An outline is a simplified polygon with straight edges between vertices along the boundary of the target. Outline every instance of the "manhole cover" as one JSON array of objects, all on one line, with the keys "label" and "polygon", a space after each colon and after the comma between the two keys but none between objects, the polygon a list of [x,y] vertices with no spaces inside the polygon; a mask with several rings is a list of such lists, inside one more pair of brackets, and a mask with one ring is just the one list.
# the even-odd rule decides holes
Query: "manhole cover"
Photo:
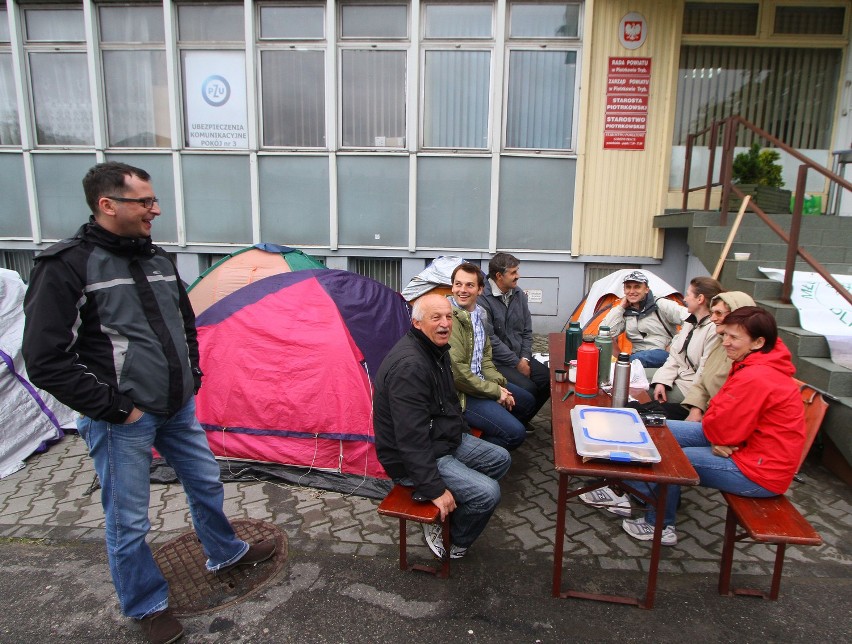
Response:
[{"label": "manhole cover", "polygon": [[205,569],[206,556],[194,531],[187,532],[160,547],[154,554],[154,558],[169,584],[170,590],[169,605],[175,615],[184,616],[207,613],[244,600],[252,594],[269,585],[283,568],[287,560],[287,536],[274,525],[257,520],[234,520],[232,524],[238,537],[251,544],[271,538],[276,539],[277,547],[272,559],[256,566],[238,566],[223,574],[217,576]]}]

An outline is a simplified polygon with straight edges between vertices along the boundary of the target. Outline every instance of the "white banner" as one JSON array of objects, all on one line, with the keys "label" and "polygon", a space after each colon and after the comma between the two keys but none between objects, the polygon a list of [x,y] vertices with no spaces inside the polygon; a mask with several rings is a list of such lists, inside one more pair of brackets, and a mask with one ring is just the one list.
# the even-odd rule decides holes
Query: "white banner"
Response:
[{"label": "white banner", "polygon": [[[812,272],[794,271],[791,298],[793,303],[799,311],[800,324],[803,329],[825,336],[830,347],[832,362],[852,370],[852,306],[831,286],[817,273]],[[760,267],[760,271],[775,281],[783,282],[785,270]],[[852,275],[831,275],[848,291],[852,291]]]},{"label": "white banner", "polygon": [[187,143],[190,148],[222,149],[247,149],[248,143],[245,66],[244,53],[235,51],[191,51],[184,54],[185,81]]}]

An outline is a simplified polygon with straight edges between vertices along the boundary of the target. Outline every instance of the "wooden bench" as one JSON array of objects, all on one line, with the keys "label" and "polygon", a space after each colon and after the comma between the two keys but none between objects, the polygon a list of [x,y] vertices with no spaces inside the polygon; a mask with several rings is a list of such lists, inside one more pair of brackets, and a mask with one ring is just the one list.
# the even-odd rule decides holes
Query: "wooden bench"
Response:
[{"label": "wooden bench", "polygon": [[[442,578],[449,578],[450,554],[451,544],[448,519],[442,523],[442,538],[445,554],[440,568],[419,564],[408,565],[407,552],[407,521],[414,521],[419,523],[434,524],[440,522],[440,510],[430,501],[423,502],[415,501],[412,497],[414,488],[396,484],[378,507],[377,511],[381,515],[399,519],[399,556],[401,570],[427,572]],[[471,428],[470,433],[477,438],[481,437],[482,432],[477,428]]]},{"label": "wooden bench", "polygon": [[[784,557],[787,544],[804,545],[821,545],[822,538],[784,495],[767,498],[749,498],[723,492],[723,496],[728,504],[724,543],[719,581],[719,593],[723,595],[745,595],[758,596],[765,599],[776,600],[779,593]],[[735,541],[750,539],[756,542],[776,545],[776,553],[769,595],[757,589],[746,588],[730,590],[730,581]],[[745,532],[737,534],[737,526],[742,526]]]},{"label": "wooden bench", "polygon": [[[787,544],[802,545],[821,545],[822,538],[784,495],[767,498],[749,498],[723,492],[723,496],[728,505],[718,590],[721,595],[749,595],[774,600],[778,598],[785,552]],[[752,588],[729,589],[735,542],[744,540],[776,545],[776,553],[769,594]],[[818,391],[798,380],[805,409],[806,439],[799,465],[803,462],[816,436],[828,405]],[[738,533],[738,526],[743,528],[744,532]]]},{"label": "wooden bench", "polygon": [[407,521],[415,521],[419,523],[431,524],[440,523],[440,510],[431,501],[419,502],[412,499],[414,488],[396,484],[378,507],[378,511],[380,515],[393,517],[399,519],[399,550],[400,570],[406,570],[427,572],[442,578],[449,577],[450,557],[449,559],[450,545],[449,520],[445,520],[442,525],[442,532],[445,554],[440,567],[429,566],[421,564],[408,565],[407,554]]}]

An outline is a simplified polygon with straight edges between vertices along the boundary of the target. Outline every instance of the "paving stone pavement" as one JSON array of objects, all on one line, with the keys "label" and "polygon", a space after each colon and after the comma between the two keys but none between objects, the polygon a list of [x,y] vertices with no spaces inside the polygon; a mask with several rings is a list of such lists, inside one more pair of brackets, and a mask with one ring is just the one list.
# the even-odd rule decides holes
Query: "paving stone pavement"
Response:
[{"label": "paving stone pavement", "polygon": [[[285,530],[292,545],[310,551],[325,549],[333,553],[366,556],[389,555],[397,544],[397,522],[377,515],[375,500],[266,481],[225,483],[225,508],[230,517],[269,521]],[[43,454],[31,456],[24,469],[0,481],[0,537],[103,540],[104,522],[98,492],[90,492],[95,475],[81,438],[72,434]],[[536,429],[513,455],[513,466],[502,483],[503,499],[494,518],[467,558],[476,561],[478,552],[498,550],[522,560],[527,552],[552,553],[555,529],[557,477],[553,468],[549,403],[531,423]],[[788,495],[819,532],[825,542],[819,547],[790,547],[787,551],[785,575],[822,576],[852,574],[852,490],[820,465],[808,461]],[[663,549],[660,571],[711,573],[718,569],[725,513],[720,494],[701,488],[685,489],[677,526],[679,545]],[[569,508],[565,549],[567,566],[574,556],[605,569],[646,570],[649,544],[636,542],[623,533],[617,516],[577,503]],[[191,527],[189,512],[180,484],[151,484],[151,542],[159,545]],[[748,574],[770,574],[774,551],[762,545],[739,545],[733,571]],[[418,525],[409,525],[410,547],[425,550]]]}]

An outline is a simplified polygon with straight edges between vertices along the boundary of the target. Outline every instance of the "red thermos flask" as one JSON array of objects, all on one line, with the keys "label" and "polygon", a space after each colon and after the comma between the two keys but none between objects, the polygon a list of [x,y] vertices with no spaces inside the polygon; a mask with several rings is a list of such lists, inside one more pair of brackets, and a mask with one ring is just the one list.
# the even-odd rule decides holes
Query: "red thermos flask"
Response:
[{"label": "red thermos flask", "polygon": [[577,354],[577,374],[575,386],[575,392],[578,397],[584,397],[588,398],[595,397],[598,393],[598,362],[600,353],[594,342],[595,337],[591,335],[585,335],[582,344],[578,349]]}]

